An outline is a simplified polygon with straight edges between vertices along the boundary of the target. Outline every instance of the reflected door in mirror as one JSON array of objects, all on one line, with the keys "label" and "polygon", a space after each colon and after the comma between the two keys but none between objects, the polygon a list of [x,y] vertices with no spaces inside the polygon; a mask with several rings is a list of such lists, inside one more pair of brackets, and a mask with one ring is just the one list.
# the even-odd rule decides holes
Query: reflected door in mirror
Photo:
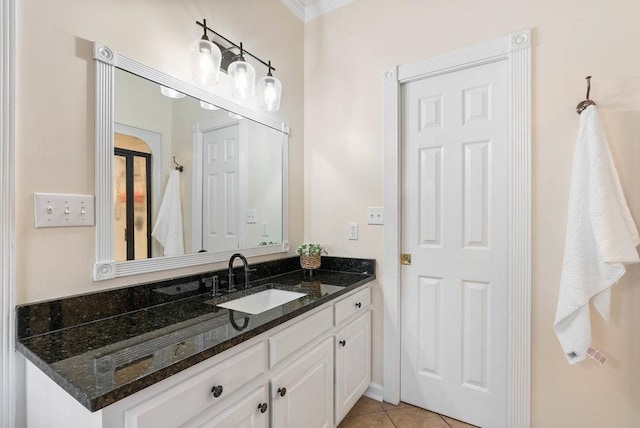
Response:
[{"label": "reflected door in mirror", "polygon": [[151,192],[150,185],[151,163],[151,154],[119,148],[114,148],[114,248],[116,261],[144,259],[151,257],[151,221],[150,204]]}]

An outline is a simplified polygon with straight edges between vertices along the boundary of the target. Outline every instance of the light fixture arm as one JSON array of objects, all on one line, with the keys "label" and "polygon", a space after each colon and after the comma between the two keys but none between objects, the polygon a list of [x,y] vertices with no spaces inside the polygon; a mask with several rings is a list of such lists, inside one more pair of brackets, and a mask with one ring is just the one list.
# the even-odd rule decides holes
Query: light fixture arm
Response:
[{"label": "light fixture arm", "polygon": [[245,53],[261,63],[265,66],[269,68],[269,72],[277,70],[269,64],[253,54],[242,47],[242,43],[239,45],[233,42],[212,29],[206,25],[206,19],[203,19],[203,22],[196,21],[196,25],[202,26],[206,37],[206,32],[209,31],[214,34],[221,39],[232,45],[232,46],[240,50],[240,58]]}]

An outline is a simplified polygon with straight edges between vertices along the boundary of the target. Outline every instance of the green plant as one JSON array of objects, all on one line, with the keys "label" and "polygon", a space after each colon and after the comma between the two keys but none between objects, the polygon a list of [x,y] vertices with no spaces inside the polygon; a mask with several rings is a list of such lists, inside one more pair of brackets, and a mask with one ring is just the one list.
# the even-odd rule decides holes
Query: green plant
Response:
[{"label": "green plant", "polygon": [[324,247],[319,244],[309,243],[305,243],[299,246],[298,245],[296,252],[300,255],[308,255],[306,256],[328,254]]}]

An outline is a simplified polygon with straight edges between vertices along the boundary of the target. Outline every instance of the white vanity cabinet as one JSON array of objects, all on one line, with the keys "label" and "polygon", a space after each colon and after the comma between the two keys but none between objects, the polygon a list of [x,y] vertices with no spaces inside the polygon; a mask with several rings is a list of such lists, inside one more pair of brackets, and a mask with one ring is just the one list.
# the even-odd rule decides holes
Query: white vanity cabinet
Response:
[{"label": "white vanity cabinet", "polygon": [[333,340],[329,338],[319,345],[273,376],[270,380],[270,386],[272,401],[272,426],[280,428],[296,428],[300,427],[311,428],[325,428],[333,426]]},{"label": "white vanity cabinet", "polygon": [[185,427],[220,428],[237,427],[264,428],[269,427],[269,416],[268,391],[266,385],[261,385],[249,394],[222,411],[211,415],[206,414],[199,417],[195,420],[185,425]]},{"label": "white vanity cabinet", "polygon": [[104,428],[211,427],[305,427],[315,428],[336,426],[370,385],[371,375],[371,334],[370,287],[366,285],[286,322],[221,353],[95,412],[89,411],[28,360],[25,377],[27,421],[25,427]]},{"label": "white vanity cabinet", "polygon": [[335,334],[335,421],[336,425],[342,420],[353,406],[368,388],[371,382],[371,313],[369,310],[358,316],[356,320],[348,324]]}]

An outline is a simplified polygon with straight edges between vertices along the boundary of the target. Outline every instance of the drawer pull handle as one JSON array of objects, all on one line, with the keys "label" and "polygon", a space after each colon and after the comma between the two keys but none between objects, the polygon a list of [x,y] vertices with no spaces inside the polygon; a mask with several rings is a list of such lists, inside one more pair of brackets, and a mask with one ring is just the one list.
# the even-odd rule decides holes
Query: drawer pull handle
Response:
[{"label": "drawer pull handle", "polygon": [[277,391],[281,397],[284,397],[285,396],[287,391],[286,388],[279,388]]},{"label": "drawer pull handle", "polygon": [[346,347],[346,340],[342,340],[338,342],[340,343],[339,344],[344,347],[345,345]]},{"label": "drawer pull handle", "polygon": [[261,413],[265,413],[266,412],[268,408],[268,404],[266,403],[262,403],[258,405],[258,409],[259,409]]},{"label": "drawer pull handle", "polygon": [[358,302],[354,305],[358,308],[361,308],[362,304],[361,302]]},{"label": "drawer pull handle", "polygon": [[223,391],[223,386],[221,385],[217,385],[219,386],[213,386],[211,390],[211,391],[213,394],[213,396],[217,398],[218,397],[222,395]]}]

